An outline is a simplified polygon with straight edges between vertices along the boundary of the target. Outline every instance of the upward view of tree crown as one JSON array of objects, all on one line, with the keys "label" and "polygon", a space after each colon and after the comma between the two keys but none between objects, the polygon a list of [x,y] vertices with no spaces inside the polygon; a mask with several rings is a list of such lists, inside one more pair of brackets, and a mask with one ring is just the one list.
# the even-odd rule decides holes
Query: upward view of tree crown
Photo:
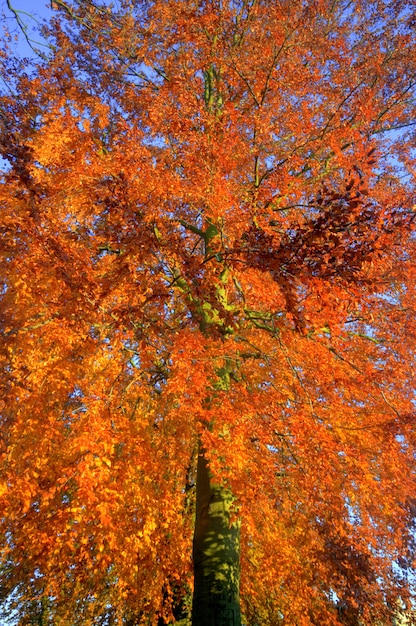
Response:
[{"label": "upward view of tree crown", "polygon": [[[390,624],[397,607],[411,605],[414,557],[415,483],[415,152],[416,16],[412,0],[119,0],[112,5],[93,0],[54,0],[41,34],[49,46],[28,60],[14,55],[12,21],[8,19],[1,49],[0,146],[3,164],[0,180],[0,596],[6,614],[17,615],[17,623],[67,626],[190,623],[192,590],[200,585],[196,568],[210,510],[204,508],[204,491],[224,502],[225,526],[234,532],[235,556],[225,561],[236,592],[232,607],[223,602],[222,573],[213,572],[214,587],[204,578],[193,611],[193,626]],[[227,531],[211,530],[210,547],[227,545]]]}]

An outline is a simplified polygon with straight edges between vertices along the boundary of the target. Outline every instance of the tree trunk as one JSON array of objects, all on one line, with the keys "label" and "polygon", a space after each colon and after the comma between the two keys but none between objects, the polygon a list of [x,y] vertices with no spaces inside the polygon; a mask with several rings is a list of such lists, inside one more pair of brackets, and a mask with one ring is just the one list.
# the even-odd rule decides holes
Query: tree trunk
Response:
[{"label": "tree trunk", "polygon": [[231,522],[231,511],[234,499],[230,491],[212,480],[203,450],[200,448],[198,457],[196,495],[196,516],[193,547],[194,575],[194,589],[192,619],[192,626],[241,626],[239,591],[240,566],[239,559],[240,551],[239,522]]}]

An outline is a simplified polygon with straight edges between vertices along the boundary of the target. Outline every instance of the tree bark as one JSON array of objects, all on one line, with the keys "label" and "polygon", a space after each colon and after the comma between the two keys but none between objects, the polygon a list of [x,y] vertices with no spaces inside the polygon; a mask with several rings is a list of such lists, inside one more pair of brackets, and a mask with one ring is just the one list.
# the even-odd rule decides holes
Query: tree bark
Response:
[{"label": "tree bark", "polygon": [[230,490],[217,483],[212,478],[204,452],[200,447],[198,456],[196,494],[196,516],[193,546],[194,578],[194,588],[192,618],[192,626],[241,626],[240,602],[239,593],[240,569],[240,526],[238,521],[231,522],[231,513],[234,499]]}]

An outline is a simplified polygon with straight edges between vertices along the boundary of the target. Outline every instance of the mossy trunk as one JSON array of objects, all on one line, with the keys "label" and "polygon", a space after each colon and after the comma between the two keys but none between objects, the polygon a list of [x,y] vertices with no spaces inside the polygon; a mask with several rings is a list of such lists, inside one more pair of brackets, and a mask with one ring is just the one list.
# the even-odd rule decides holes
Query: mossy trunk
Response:
[{"label": "mossy trunk", "polygon": [[201,449],[198,456],[196,495],[196,517],[193,548],[194,574],[194,588],[192,618],[192,626],[241,626],[239,591],[240,565],[239,561],[240,551],[239,522],[231,522],[231,513],[234,499],[230,490],[212,480],[207,461]]}]

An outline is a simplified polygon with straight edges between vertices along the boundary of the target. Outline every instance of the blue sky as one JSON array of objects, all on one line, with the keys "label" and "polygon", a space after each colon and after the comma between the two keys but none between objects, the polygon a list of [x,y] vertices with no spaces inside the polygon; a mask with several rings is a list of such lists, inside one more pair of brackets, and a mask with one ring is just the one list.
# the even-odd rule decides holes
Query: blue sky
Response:
[{"label": "blue sky", "polygon": [[[11,7],[16,11],[18,16],[27,29],[28,36],[35,41],[42,42],[36,31],[41,22],[42,18],[48,18],[51,14],[50,2],[43,0],[8,0]],[[0,13],[2,25],[5,24],[9,31],[14,34],[18,34],[18,40],[17,44],[19,53],[25,56],[33,56],[33,52],[28,45],[23,35],[16,22],[16,17],[7,6],[7,0],[0,0]]]},{"label": "blue sky", "polygon": [[[22,27],[26,28],[27,37],[32,41],[32,46],[36,49],[42,50],[42,40],[37,30],[41,24],[43,18],[48,18],[51,14],[50,2],[46,0],[9,0],[10,6],[17,12],[17,16],[9,9],[7,0],[0,0],[0,38],[4,28],[12,34],[17,36],[15,44],[15,49],[20,56],[27,57],[34,57],[35,53],[31,48],[17,23],[17,18],[21,20]],[[8,167],[7,162],[0,156],[0,170]],[[2,77],[0,73],[0,83]],[[3,83],[0,87],[2,89]]]}]

